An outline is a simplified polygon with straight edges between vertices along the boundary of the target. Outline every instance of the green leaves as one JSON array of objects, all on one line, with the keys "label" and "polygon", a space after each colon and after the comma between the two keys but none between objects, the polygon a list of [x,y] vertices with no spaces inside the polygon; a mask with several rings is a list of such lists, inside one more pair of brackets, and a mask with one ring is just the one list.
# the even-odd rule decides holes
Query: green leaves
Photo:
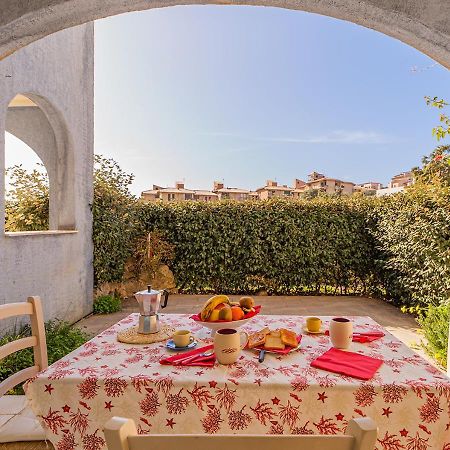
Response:
[{"label": "green leaves", "polygon": [[115,295],[103,295],[98,297],[94,301],[93,306],[93,310],[94,314],[108,314],[116,312],[121,311],[122,307],[121,299]]},{"label": "green leaves", "polygon": [[48,177],[43,164],[38,164],[38,167],[31,172],[27,172],[20,164],[7,169],[6,174],[10,181],[11,188],[7,193],[5,207],[6,218],[5,225],[5,231],[13,232],[22,231],[37,231],[48,230],[49,226],[49,194]]},{"label": "green leaves", "polygon": [[189,202],[175,203],[137,203],[136,221],[143,234],[161,229],[166,240],[174,246],[175,256],[171,265],[179,287],[183,292],[200,293],[216,291],[232,293],[253,292],[264,289],[271,293],[283,293],[290,294],[312,292],[367,292],[371,290],[369,280],[376,250],[373,238],[367,231],[366,216],[361,205],[372,201],[367,199],[331,198],[319,197],[314,200],[289,200],[277,199],[261,202],[236,202],[228,201],[212,203]]},{"label": "green leaves", "polygon": [[[54,320],[46,323],[45,328],[49,364],[53,363],[69,353],[79,347],[90,338],[87,334],[65,322]],[[33,348],[28,348],[12,354],[0,360],[0,382],[22,369],[33,365]],[[0,338],[0,346],[21,338],[31,336],[31,329],[29,324],[20,328],[17,332],[15,331],[6,334]],[[23,394],[22,385],[15,387],[12,393],[17,394]]]}]

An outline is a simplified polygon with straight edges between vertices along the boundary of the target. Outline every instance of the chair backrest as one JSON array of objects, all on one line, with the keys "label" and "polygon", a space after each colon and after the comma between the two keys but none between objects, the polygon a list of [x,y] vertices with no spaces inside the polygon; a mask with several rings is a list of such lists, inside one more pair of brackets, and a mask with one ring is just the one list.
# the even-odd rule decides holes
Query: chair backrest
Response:
[{"label": "chair backrest", "polygon": [[11,354],[29,347],[33,347],[34,357],[34,366],[21,370],[0,383],[0,397],[17,385],[36,375],[40,371],[48,367],[48,362],[44,322],[43,317],[42,304],[39,297],[38,296],[28,297],[27,302],[15,303],[0,305],[0,320],[16,316],[29,315],[31,323],[32,336],[19,339],[8,343],[0,347],[0,360]]},{"label": "chair backrest", "polygon": [[147,450],[152,448],[160,450],[188,449],[203,450],[273,450],[281,448],[285,450],[374,450],[378,431],[376,424],[372,419],[366,417],[350,420],[345,435],[330,436],[320,435],[192,435],[138,435],[135,424],[133,420],[118,417],[114,417],[107,422],[104,431],[107,445],[109,450]]}]

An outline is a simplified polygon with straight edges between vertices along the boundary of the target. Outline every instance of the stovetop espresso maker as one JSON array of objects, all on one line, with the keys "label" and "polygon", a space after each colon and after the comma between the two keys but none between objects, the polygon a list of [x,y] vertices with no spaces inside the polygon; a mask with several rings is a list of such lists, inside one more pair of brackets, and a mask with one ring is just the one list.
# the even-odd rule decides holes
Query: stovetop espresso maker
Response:
[{"label": "stovetop espresso maker", "polygon": [[[159,317],[158,312],[160,308],[165,308],[167,305],[169,294],[168,290],[152,290],[151,285],[148,285],[146,290],[135,293],[134,295],[139,304],[140,311],[138,333],[145,334],[152,334],[160,331]],[[161,303],[161,299],[163,299],[163,303]]]}]

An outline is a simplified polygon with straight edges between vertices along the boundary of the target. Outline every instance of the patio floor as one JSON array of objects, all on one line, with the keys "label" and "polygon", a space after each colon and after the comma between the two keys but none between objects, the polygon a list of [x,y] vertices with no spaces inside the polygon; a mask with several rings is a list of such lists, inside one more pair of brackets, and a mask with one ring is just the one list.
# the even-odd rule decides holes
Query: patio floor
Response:
[{"label": "patio floor", "polygon": [[[399,309],[380,300],[369,298],[338,296],[259,296],[254,299],[263,306],[263,314],[291,315],[344,316],[358,315],[371,317],[408,346],[413,349],[431,362],[419,345],[423,338],[413,316],[401,313]],[[76,326],[92,335],[96,335],[131,313],[139,311],[135,299],[124,300],[123,308],[121,312],[105,315],[91,315],[78,322]],[[169,304],[162,312],[167,313],[185,313],[189,314],[198,312],[208,296],[188,295],[172,295],[169,299]],[[54,449],[50,443],[39,442],[30,443],[0,444],[0,450],[35,450]],[[240,296],[229,296],[237,300]]]}]

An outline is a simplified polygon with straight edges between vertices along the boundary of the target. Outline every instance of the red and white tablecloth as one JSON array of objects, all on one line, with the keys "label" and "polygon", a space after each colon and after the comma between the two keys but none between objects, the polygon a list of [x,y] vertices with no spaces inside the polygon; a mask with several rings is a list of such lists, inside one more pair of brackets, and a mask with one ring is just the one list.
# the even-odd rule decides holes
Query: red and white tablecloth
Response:
[{"label": "red and white tablecloth", "polygon": [[[162,366],[158,361],[169,353],[164,343],[139,346],[116,342],[116,332],[137,323],[137,314],[132,314],[48,368],[27,385],[26,393],[32,407],[57,450],[98,450],[106,448],[102,428],[111,416],[131,417],[136,423],[140,433],[156,433],[331,434],[343,433],[350,418],[368,415],[380,426],[376,450],[450,450],[450,381],[445,375],[388,333],[382,339],[366,344],[353,343],[352,350],[383,359],[384,363],[373,379],[366,382],[312,368],[310,362],[330,348],[329,338],[323,335],[303,335],[301,350],[282,357],[270,354],[259,364],[257,352],[243,351],[238,362],[230,367],[216,364],[214,368]],[[286,327],[301,333],[306,318],[291,316],[260,316],[256,317],[243,328],[247,331],[260,329],[267,325],[271,328]],[[211,343],[210,332],[184,315],[168,315],[162,316],[162,322],[189,329],[204,343]],[[354,317],[354,331],[383,330],[381,326],[368,317]],[[326,327],[329,318],[323,317]]]}]

